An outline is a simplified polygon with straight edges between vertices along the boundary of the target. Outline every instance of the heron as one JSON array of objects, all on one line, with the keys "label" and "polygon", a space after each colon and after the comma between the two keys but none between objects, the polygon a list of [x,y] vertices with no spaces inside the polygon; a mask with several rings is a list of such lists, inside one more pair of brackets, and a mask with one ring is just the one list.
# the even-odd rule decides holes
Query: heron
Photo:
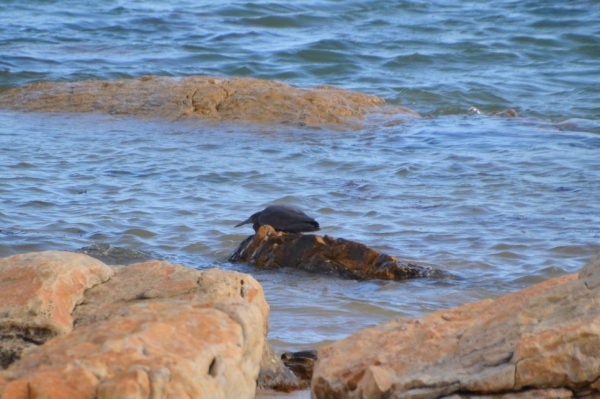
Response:
[{"label": "heron", "polygon": [[279,205],[266,207],[263,211],[255,213],[245,221],[236,225],[235,228],[252,222],[255,233],[263,225],[271,225],[275,230],[284,232],[295,233],[315,231],[319,230],[320,226],[315,220],[307,215],[302,211],[294,207]]}]

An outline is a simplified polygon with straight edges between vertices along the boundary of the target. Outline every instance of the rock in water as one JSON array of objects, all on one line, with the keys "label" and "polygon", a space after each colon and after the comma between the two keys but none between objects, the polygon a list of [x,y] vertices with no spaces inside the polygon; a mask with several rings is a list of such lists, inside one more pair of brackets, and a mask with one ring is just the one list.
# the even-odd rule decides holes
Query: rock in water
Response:
[{"label": "rock in water", "polygon": [[104,81],[91,80],[72,82],[45,82],[23,86],[0,93],[0,108],[24,111],[51,112],[89,112],[174,121],[184,120],[193,121],[205,120],[210,122],[229,121],[240,121],[267,124],[279,124],[303,126],[330,126],[361,127],[366,115],[400,115],[410,117],[419,117],[417,113],[405,107],[387,104],[382,98],[328,86],[308,88],[297,88],[280,82],[249,78],[228,78],[209,76],[193,76],[178,78],[154,76],[145,76],[141,78]]},{"label": "rock in water", "polygon": [[314,350],[303,350],[305,351],[291,352],[286,352],[281,355],[281,358],[285,365],[293,371],[302,381],[306,381],[306,386],[308,387],[312,378],[315,363],[316,363],[318,351]]},{"label": "rock in water", "polygon": [[383,254],[370,248],[363,244],[343,239],[327,236],[295,234],[289,234],[277,231],[269,225],[264,225],[259,227],[256,234],[245,239],[228,259],[232,262],[249,262],[257,267],[266,268],[274,268],[291,267],[324,274],[332,274],[344,277],[358,279],[376,278],[390,280],[399,280],[418,277],[451,277],[450,274],[428,267],[402,263],[393,256]]},{"label": "rock in water", "polygon": [[502,399],[600,397],[600,255],[583,267],[580,273],[555,278],[494,300],[490,299],[450,309],[437,311],[418,319],[399,318],[375,327],[362,330],[345,339],[319,350],[317,363],[313,374],[312,389],[314,398],[446,398],[459,399],[480,397]]}]

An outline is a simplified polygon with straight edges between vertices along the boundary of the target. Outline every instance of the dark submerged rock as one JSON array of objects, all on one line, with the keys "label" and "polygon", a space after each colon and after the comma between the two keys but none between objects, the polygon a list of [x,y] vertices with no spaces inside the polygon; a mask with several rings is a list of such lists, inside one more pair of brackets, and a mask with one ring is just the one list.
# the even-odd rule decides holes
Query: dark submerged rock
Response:
[{"label": "dark submerged rock", "polygon": [[269,225],[262,225],[254,235],[250,236],[243,241],[229,258],[230,262],[247,262],[262,268],[276,268],[291,267],[319,273],[331,274],[354,279],[367,279],[376,278],[388,280],[400,280],[419,277],[443,277],[449,275],[441,271],[431,268],[398,261],[394,256],[383,254],[370,248],[363,244],[343,239],[327,236],[295,234],[289,234],[278,232]]},{"label": "dark submerged rock", "polygon": [[309,386],[312,377],[315,364],[317,360],[317,356],[318,352],[315,350],[304,350],[306,351],[292,352],[286,352],[281,355],[281,359],[285,365],[287,367],[299,378],[301,382]]},{"label": "dark submerged rock", "polygon": [[297,376],[290,368],[288,368],[284,361],[273,353],[268,345],[266,345],[261,361],[259,374],[257,380],[257,388],[270,389],[289,392],[296,390],[307,388],[309,385],[310,381],[301,381]]},{"label": "dark submerged rock", "polygon": [[143,252],[126,248],[118,247],[114,247],[105,243],[96,244],[96,243],[89,246],[81,248],[73,252],[82,253],[97,259],[108,265],[127,265],[152,259],[151,256]]}]

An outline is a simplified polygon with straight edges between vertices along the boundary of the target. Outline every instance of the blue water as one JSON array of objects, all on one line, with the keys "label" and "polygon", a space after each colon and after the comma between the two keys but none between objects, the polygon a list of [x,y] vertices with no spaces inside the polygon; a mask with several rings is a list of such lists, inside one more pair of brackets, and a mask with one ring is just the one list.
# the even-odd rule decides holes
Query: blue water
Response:
[{"label": "blue water", "polygon": [[[0,2],[0,92],[29,82],[138,77],[151,74],[174,76],[204,74],[274,79],[298,86],[333,85],[381,96],[390,102],[411,107],[426,117],[401,124],[384,124],[348,132],[257,125],[148,122],[102,115],[40,114],[0,111],[0,256],[50,249],[72,250],[99,243],[135,250],[149,256],[200,268],[215,266],[252,273],[263,285],[272,310],[270,340],[277,350],[315,347],[395,316],[418,316],[437,309],[505,294],[554,276],[575,272],[600,249],[600,8],[593,2],[496,1],[491,4],[405,1],[222,2],[217,4],[187,1],[5,1]],[[297,271],[258,271],[249,266],[227,263],[226,258],[251,229],[232,227],[266,205],[276,203],[298,205],[322,224],[324,234],[356,240],[405,260],[446,270],[458,278],[412,280],[404,282],[362,282],[321,277]],[[491,117],[487,113],[512,108],[523,117],[514,119]]]},{"label": "blue water", "polygon": [[37,81],[126,78],[152,74],[176,76],[203,74],[252,77],[281,80],[299,86],[328,84],[378,95],[393,103],[402,103],[426,114],[461,114],[473,107],[485,112],[513,108],[521,114],[555,120],[572,118],[597,119],[600,114],[600,7],[593,1],[552,2],[540,1],[451,2],[441,1],[317,1],[287,2],[266,1],[246,2],[162,1],[5,1],[0,2],[0,89]]}]

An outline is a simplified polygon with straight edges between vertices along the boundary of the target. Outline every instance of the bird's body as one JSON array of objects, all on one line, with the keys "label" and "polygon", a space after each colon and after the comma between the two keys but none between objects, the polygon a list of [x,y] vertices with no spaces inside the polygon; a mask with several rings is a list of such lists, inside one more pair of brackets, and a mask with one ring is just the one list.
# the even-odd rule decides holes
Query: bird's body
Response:
[{"label": "bird's body", "polygon": [[288,206],[275,205],[267,207],[263,211],[255,213],[247,220],[235,226],[236,227],[246,224],[253,223],[253,230],[258,231],[259,227],[266,224],[272,226],[276,231],[290,232],[294,233],[316,231],[320,228],[319,224],[312,218],[307,215],[302,211],[296,208]]}]

